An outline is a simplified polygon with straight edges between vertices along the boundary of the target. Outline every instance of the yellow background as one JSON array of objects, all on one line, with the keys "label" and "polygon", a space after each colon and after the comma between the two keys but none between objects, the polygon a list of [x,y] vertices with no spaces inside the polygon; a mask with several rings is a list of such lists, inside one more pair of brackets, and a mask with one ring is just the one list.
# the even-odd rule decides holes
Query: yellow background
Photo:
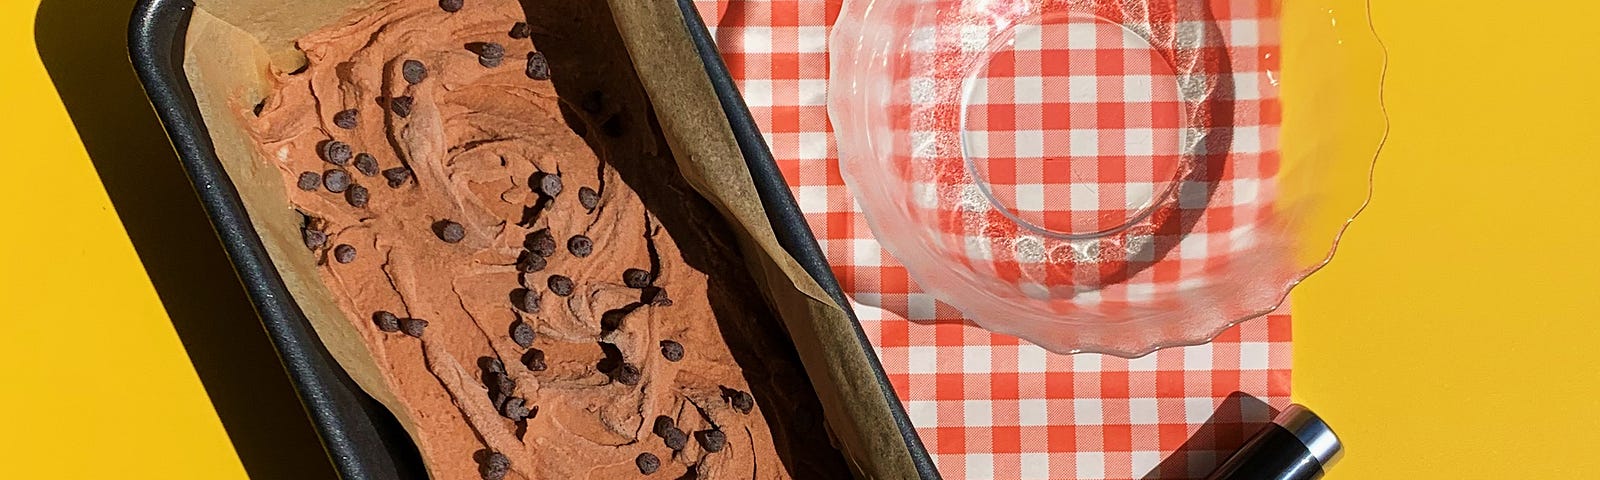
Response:
[{"label": "yellow background", "polygon": [[[1595,479],[1600,462],[1600,347],[1600,148],[1600,6],[1588,1],[1507,3],[1487,0],[1372,0],[1374,22],[1391,55],[1386,94],[1393,132],[1377,166],[1375,203],[1351,229],[1333,265],[1311,279],[1296,295],[1294,397],[1322,413],[1347,440],[1348,454],[1329,479]],[[188,356],[220,347],[197,342],[185,348],[128,236],[34,46],[34,17],[40,0],[5,0],[0,7],[0,153],[7,166],[0,182],[0,355],[0,478],[243,479],[242,463],[217,414]],[[86,21],[84,27],[105,30],[83,41],[120,42],[122,20]],[[239,305],[223,303],[215,321],[236,323]],[[99,0],[60,0],[104,9]],[[185,314],[203,326],[206,312]],[[125,72],[104,82],[130,82]],[[157,153],[129,151],[130,160]],[[235,399],[239,390],[215,390]]]}]

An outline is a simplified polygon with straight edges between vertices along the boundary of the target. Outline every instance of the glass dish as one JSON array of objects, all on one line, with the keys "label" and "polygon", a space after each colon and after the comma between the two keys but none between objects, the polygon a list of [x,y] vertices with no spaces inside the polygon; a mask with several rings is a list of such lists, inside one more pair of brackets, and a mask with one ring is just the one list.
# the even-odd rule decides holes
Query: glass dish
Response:
[{"label": "glass dish", "polygon": [[1275,311],[1295,286],[1330,260],[1340,234],[1369,199],[1371,168],[1386,132],[1380,94],[1384,54],[1370,27],[1364,0],[890,0],[846,0],[830,40],[829,106],[845,180],[877,238],[923,288],[988,330],[1017,336],[1060,353],[1097,352],[1133,358],[1164,347],[1205,343],[1233,324]]}]

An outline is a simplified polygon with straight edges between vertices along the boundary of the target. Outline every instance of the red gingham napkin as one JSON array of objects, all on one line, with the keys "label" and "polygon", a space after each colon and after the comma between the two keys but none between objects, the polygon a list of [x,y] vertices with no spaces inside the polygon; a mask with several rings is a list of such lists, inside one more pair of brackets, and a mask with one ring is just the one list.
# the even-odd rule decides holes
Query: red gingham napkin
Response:
[{"label": "red gingham napkin", "polygon": [[984,62],[983,73],[967,92],[956,93],[970,104],[961,129],[950,134],[962,137],[989,193],[1019,221],[1054,232],[1102,232],[1122,225],[1173,187],[1180,163],[1179,140],[1183,123],[1177,86],[1178,76],[1167,60],[1141,37],[1110,22],[1097,21],[1074,14],[1048,22],[1024,24],[1016,29],[1013,49],[1003,51]]},{"label": "red gingham napkin", "polygon": [[[1206,345],[1164,350],[1133,361],[1101,355],[1056,355],[1012,337],[992,334],[965,322],[958,311],[919,291],[902,267],[880,248],[843,183],[827,116],[828,34],[841,8],[838,0],[698,0],[697,5],[755,117],[919,433],[944,477],[954,479],[1070,479],[1199,478],[1240,440],[1229,424],[1266,421],[1270,412],[1229,404],[1235,411],[1217,411],[1227,397],[1241,390],[1279,408],[1289,403],[1290,323],[1286,311],[1240,325]],[[1131,197],[1162,188],[1160,174],[1180,153],[1162,148],[1181,132],[1165,111],[1177,111],[1155,84],[1176,73],[1142,49],[1126,49],[1122,32],[1095,27],[1071,34],[1092,34],[1097,40],[1093,52],[1070,47],[1054,31],[1040,31],[1037,52],[1026,49],[991,66],[1024,81],[1046,84],[1092,82],[1094,97],[1076,106],[1066,124],[1040,127],[1092,131],[1094,149],[1085,135],[1060,144],[1013,137],[1040,118],[1027,97],[1004,102],[1005,87],[991,82],[981,94],[982,115],[968,118],[969,130],[989,134],[990,172],[1017,206],[1016,213],[1037,224],[1093,227],[1123,216],[1130,201],[1101,195],[1071,199],[1073,215],[1048,216],[1060,206],[1040,207],[1038,200],[1069,184],[1039,160],[1061,149],[1088,162],[1101,155],[1137,154],[1128,138],[1151,138],[1148,167],[1102,173],[1095,181],[1113,184]],[[1231,177],[1248,182],[1270,177],[1276,168],[1277,92],[1263,84],[1265,58],[1277,58],[1276,0],[1210,0],[1211,13],[1227,47],[1233,89]],[[1206,245],[1225,240],[1229,219],[1202,223],[1173,255],[1181,259],[1185,248],[1203,269]],[[1055,62],[1095,61],[1096,75],[1085,81],[1029,69],[1047,55]],[[1111,107],[1136,114],[1108,115]],[[1149,275],[1175,274],[1157,267]]]}]

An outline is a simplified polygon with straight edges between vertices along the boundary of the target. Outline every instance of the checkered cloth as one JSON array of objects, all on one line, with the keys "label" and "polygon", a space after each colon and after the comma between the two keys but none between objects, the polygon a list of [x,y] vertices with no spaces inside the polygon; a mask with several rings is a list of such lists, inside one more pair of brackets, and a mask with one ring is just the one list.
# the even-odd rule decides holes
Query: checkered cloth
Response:
[{"label": "checkered cloth", "polygon": [[[986,192],[1014,219],[1049,232],[1080,234],[1110,231],[1125,224],[1169,196],[1180,171],[1179,135],[1184,123],[1177,89],[1179,77],[1166,56],[1134,31],[1085,15],[1071,13],[1014,27],[1009,47],[984,60],[980,71],[962,92],[952,92],[968,108],[956,134],[966,147],[963,154]],[[933,92],[912,91],[911,97],[937,97]],[[934,80],[912,82],[933,90]]]},{"label": "checkered cloth", "polygon": [[[826,109],[828,68],[827,37],[842,5],[836,0],[698,0],[699,7],[770,146],[919,433],[945,478],[1066,479],[1200,478],[1242,440],[1230,425],[1265,421],[1271,413],[1223,402],[1234,392],[1245,392],[1280,408],[1289,402],[1290,324],[1286,311],[1240,325],[1206,345],[1163,350],[1135,361],[1100,355],[1056,355],[1012,337],[989,333],[964,320],[958,311],[920,291],[901,266],[878,245],[842,180]],[[1009,187],[999,196],[1020,218],[1052,228],[1093,229],[1120,222],[1146,198],[1156,199],[1183,152],[1174,85],[1182,75],[1167,59],[1150,57],[1149,48],[1122,48],[1142,39],[1104,22],[1072,21],[1017,32],[1024,49],[989,61],[987,79],[965,94],[970,102],[967,136],[985,135],[988,182]],[[1277,55],[1276,0],[1208,0],[1231,67],[1233,144],[1227,160],[1226,195],[1249,195],[1276,171],[1277,90],[1262,80]],[[1203,219],[1167,258],[1188,260],[1177,265],[1145,269],[1151,275],[1173,275],[1204,267],[1208,245],[1227,241],[1232,218]],[[1044,158],[1099,164],[1107,156],[1142,156],[1125,171],[1096,171],[1095,182],[1119,187],[1071,196],[1072,183]],[[1063,119],[1044,117],[1044,107],[1062,97],[1072,114]],[[1068,65],[1064,71],[1046,70],[1040,65]],[[1064,188],[1070,193],[1063,200],[1052,192]],[[1029,97],[1029,88],[1052,94]],[[1248,204],[1237,197],[1221,205]],[[1042,133],[1064,129],[1066,137]]]}]

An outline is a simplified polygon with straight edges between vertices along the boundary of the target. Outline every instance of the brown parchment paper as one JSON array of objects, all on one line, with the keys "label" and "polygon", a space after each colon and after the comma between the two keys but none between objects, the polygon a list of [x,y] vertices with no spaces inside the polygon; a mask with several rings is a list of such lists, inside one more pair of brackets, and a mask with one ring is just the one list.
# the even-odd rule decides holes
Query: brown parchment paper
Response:
[{"label": "brown parchment paper", "polygon": [[[875,379],[868,351],[859,344],[849,317],[779,245],[712,86],[696,54],[675,1],[669,0],[609,0],[614,16],[682,174],[696,190],[716,206],[734,228],[748,268],[784,322],[823,405],[829,427],[859,478],[908,479],[917,477],[909,452],[892,420],[888,402]],[[361,387],[391,409],[408,430],[417,425],[399,405],[371,352],[320,281],[312,256],[293,254],[302,248],[300,217],[289,205],[280,174],[264,159],[259,158],[238,112],[247,110],[266,94],[269,67],[293,71],[305,61],[292,41],[340,17],[368,0],[198,0],[187,35],[184,68],[222,165],[239,192],[251,220],[286,285],[332,355]]]},{"label": "brown parchment paper", "polygon": [[906,479],[917,478],[909,452],[890,416],[890,408],[875,381],[866,350],[860,346],[850,319],[778,243],[723,111],[687,33],[681,11],[673,0],[609,0],[618,24],[683,176],[728,218],[740,235],[740,243],[752,272],[779,311],[822,400],[829,424],[858,475],[868,478]]}]

